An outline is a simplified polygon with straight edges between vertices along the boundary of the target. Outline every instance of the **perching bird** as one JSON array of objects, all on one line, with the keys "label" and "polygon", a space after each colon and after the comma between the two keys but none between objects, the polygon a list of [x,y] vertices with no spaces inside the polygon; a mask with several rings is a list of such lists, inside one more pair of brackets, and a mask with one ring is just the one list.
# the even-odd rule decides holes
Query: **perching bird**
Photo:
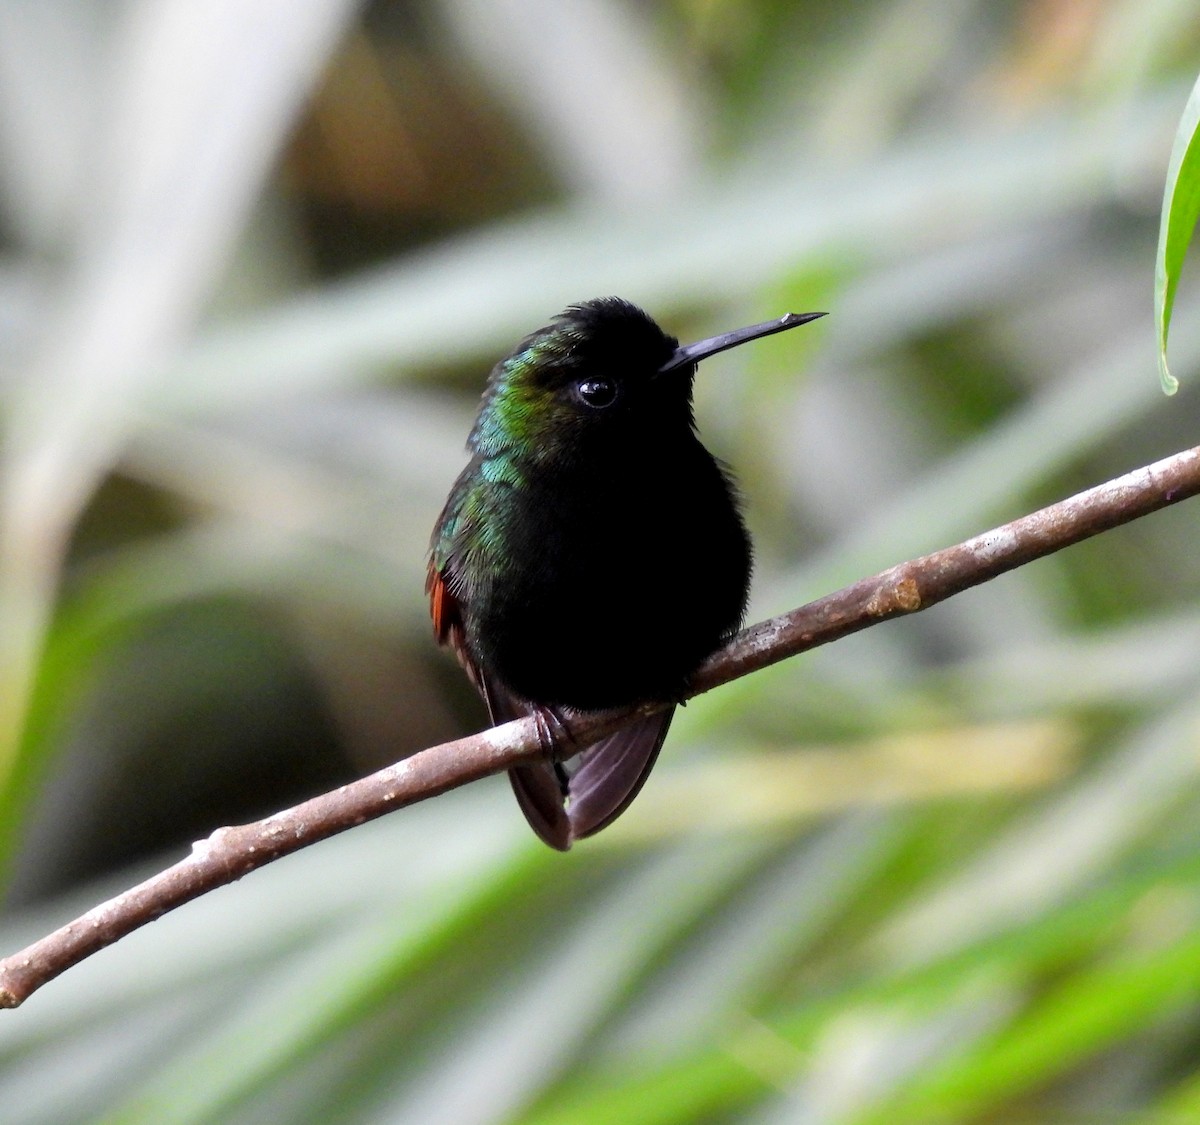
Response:
[{"label": "perching bird", "polygon": [[698,361],[725,349],[809,322],[823,313],[793,314],[682,347],[639,308],[616,297],[575,304],[527,338],[492,370],[468,444],[471,460],[454,485],[433,533],[427,583],[436,638],[452,648],[483,696],[494,724],[533,713],[548,742],[546,761],[514,767],[509,774],[518,802],[536,834],[560,851],[609,824],[629,805],[651,770],[672,718],[673,706],[645,717],[589,746],[566,763],[556,762],[553,729],[569,723],[570,713],[682,698],[691,673],[741,626],[751,574],[751,547],[730,477],[696,436],[691,388]]}]

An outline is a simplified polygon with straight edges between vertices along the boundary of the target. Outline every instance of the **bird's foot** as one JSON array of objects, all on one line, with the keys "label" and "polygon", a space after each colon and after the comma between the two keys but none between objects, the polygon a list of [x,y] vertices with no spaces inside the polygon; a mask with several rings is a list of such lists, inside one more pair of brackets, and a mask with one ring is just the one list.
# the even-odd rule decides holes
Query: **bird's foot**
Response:
[{"label": "bird's foot", "polygon": [[553,769],[563,796],[568,795],[570,777],[560,757],[561,749],[573,742],[573,735],[565,718],[560,711],[552,706],[539,704],[535,706],[533,712],[539,743]]}]

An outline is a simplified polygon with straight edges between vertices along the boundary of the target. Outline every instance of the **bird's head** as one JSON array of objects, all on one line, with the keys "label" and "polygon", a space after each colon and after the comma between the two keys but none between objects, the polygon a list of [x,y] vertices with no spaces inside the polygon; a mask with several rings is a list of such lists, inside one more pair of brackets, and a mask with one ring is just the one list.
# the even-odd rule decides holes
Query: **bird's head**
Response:
[{"label": "bird's head", "polygon": [[742,343],[806,323],[824,313],[794,314],[683,346],[640,308],[618,297],[604,297],[570,306],[547,325],[525,338],[492,372],[469,444],[484,455],[513,451],[531,458],[554,457],[585,447],[594,436],[607,441],[628,441],[692,426],[692,383],[699,360]]}]

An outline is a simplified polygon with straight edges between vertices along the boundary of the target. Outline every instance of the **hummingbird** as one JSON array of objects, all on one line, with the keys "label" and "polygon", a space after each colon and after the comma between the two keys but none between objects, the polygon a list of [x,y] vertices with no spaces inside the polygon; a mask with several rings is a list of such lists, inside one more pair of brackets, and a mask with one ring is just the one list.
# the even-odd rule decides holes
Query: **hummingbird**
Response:
[{"label": "hummingbird", "polygon": [[[518,802],[535,834],[559,851],[609,825],[635,798],[655,761],[692,672],[742,625],[749,590],[753,553],[731,473],[700,443],[693,413],[693,382],[698,362],[729,348],[810,322],[825,313],[792,314],[682,346],[640,308],[618,297],[576,303],[520,342],[490,373],[467,445],[471,459],[451,489],[432,536],[426,587],[437,641],[450,647],[481,694],[494,724],[533,715],[546,752],[545,760],[517,766],[508,772]],[[668,705],[560,761],[561,732],[569,733],[570,714],[616,708],[649,701]]]}]

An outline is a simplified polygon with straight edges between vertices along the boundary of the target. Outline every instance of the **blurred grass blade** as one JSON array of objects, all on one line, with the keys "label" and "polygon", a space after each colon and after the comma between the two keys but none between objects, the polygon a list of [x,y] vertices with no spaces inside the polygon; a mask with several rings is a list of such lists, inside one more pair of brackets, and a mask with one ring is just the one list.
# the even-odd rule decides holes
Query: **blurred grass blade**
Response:
[{"label": "blurred grass blade", "polygon": [[636,808],[603,839],[612,846],[640,839],[660,839],[693,832],[718,832],[792,822],[837,811],[942,799],[949,796],[1035,789],[1057,783],[1074,769],[1078,737],[1071,724],[1046,721],[939,729],[922,728],[853,744],[822,746],[806,743],[794,749],[769,751],[757,748],[745,754],[671,769],[668,783],[648,786]]},{"label": "blurred grass blade", "polygon": [[1198,79],[1186,106],[1178,128],[1166,178],[1155,273],[1155,314],[1158,339],[1158,358],[1161,381],[1165,392],[1172,395],[1178,388],[1178,382],[1169,370],[1167,359],[1167,340],[1175,295],[1186,252],[1200,212],[1200,140],[1197,135],[1200,124],[1200,79]]},{"label": "blurred grass blade", "polygon": [[713,904],[749,877],[763,852],[763,841],[691,842],[656,856],[638,870],[630,870],[581,917],[556,920],[553,946],[532,948],[516,977],[492,972],[488,994],[448,1030],[446,1043],[413,1083],[399,1083],[385,1120],[477,1122],[481,1125],[514,1119],[524,1105],[537,1100],[560,1073],[569,1071],[602,1021],[616,1012],[657,960],[665,958]]},{"label": "blurred grass blade", "polygon": [[1080,974],[1038,1000],[1035,1008],[994,1041],[919,1076],[911,1089],[878,1109],[855,1119],[858,1125],[915,1125],[932,1120],[966,1120],[995,1109],[1012,1094],[1033,1089],[1119,1039],[1160,1026],[1176,1009],[1193,1005],[1200,994],[1200,938],[1187,933],[1169,947],[1148,956],[1131,955]]},{"label": "blurred grass blade", "polygon": [[[174,353],[207,300],[283,141],[353,10],[352,0],[273,1],[250,10],[236,2],[198,6],[179,2],[128,6],[110,34],[115,80],[103,103],[105,127],[77,175],[96,184],[71,256],[56,283],[40,348],[13,383],[13,398],[0,451],[0,765],[0,820],[11,829],[19,825],[28,793],[22,782],[42,748],[26,728],[35,691],[55,691],[41,657],[54,612],[59,570],[78,517],[127,440],[148,375]],[[0,838],[0,869],[10,857]]]},{"label": "blurred grass blade", "polygon": [[1039,219],[1059,222],[1063,213],[1112,196],[1112,149],[1119,146],[1131,168],[1152,167],[1156,156],[1148,140],[1164,116],[1157,100],[1145,100],[1121,124],[1120,136],[1052,116],[992,143],[922,141],[887,157],[874,176],[816,174],[796,162],[781,160],[772,172],[747,184],[720,181],[669,206],[644,209],[633,215],[558,206],[500,222],[467,236],[290,299],[252,317],[231,318],[201,333],[160,371],[147,409],[175,416],[241,408],[308,390],[337,390],[421,365],[480,361],[480,354],[497,351],[568,298],[589,292],[621,292],[663,315],[746,290],[796,271],[798,264],[843,255],[848,244],[868,262],[906,261],[920,252],[918,237],[934,214],[938,229],[966,229],[1004,241]]},{"label": "blurred grass blade", "polygon": [[[302,1069],[347,1027],[395,1004],[395,997],[416,989],[416,976],[453,950],[463,936],[487,926],[514,896],[529,893],[530,887],[546,877],[549,859],[522,839],[519,847],[499,851],[454,882],[447,881],[424,897],[413,896],[353,923],[340,933],[325,932],[312,947],[290,952],[262,971],[242,1002],[214,1020],[210,1034],[164,1061],[147,1084],[112,1114],[127,1125],[164,1125],[224,1119],[233,1109],[282,1075]],[[456,999],[447,986],[440,1001],[449,1004]]]}]

